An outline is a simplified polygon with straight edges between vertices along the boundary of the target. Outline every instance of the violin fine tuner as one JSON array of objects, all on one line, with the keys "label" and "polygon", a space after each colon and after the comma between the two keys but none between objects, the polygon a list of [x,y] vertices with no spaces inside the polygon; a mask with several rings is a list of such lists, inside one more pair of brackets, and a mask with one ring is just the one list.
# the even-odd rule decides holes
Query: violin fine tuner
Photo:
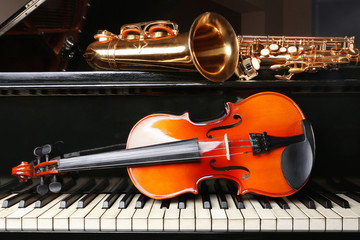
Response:
[{"label": "violin fine tuner", "polygon": [[[37,177],[41,178],[39,194],[48,191],[43,179],[50,177],[54,179],[50,186],[50,191],[58,193],[61,189],[61,185],[56,179],[57,175],[72,171],[91,170],[102,168],[127,167],[130,178],[139,191],[152,198],[161,199],[173,197],[188,192],[196,194],[201,181],[208,179],[226,179],[234,181],[238,187],[238,194],[244,194],[250,192],[275,197],[287,196],[296,192],[305,185],[310,175],[315,155],[315,142],[312,128],[310,122],[306,119],[298,106],[290,99],[282,94],[271,92],[263,92],[251,96],[237,103],[226,103],[226,116],[204,123],[195,123],[190,120],[188,113],[178,116],[166,114],[152,114],[139,121],[133,128],[129,134],[126,149],[59,159],[47,159],[52,149],[49,144],[34,150],[38,162],[34,165],[24,162],[12,169],[12,174],[16,176],[22,181]],[[45,158],[44,162],[39,161]]]}]

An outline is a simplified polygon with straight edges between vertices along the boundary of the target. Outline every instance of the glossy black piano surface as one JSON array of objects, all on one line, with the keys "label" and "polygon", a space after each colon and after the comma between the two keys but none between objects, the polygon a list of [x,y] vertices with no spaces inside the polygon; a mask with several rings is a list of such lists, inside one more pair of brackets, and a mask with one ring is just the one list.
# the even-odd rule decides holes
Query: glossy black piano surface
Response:
[{"label": "glossy black piano surface", "polygon": [[[170,1],[139,3],[144,9],[140,10],[130,2],[91,1],[78,44],[79,50],[69,62],[65,72],[48,72],[40,70],[22,70],[21,66],[0,70],[0,122],[1,132],[0,203],[5,206],[0,208],[0,237],[28,238],[39,237],[57,239],[63,238],[80,239],[247,239],[302,238],[321,239],[359,239],[360,179],[359,171],[360,139],[360,68],[348,67],[335,71],[324,71],[314,74],[300,74],[290,81],[275,80],[271,72],[263,71],[261,77],[251,81],[238,81],[234,78],[219,85],[205,80],[198,73],[155,72],[95,72],[88,67],[82,57],[82,53],[96,31],[104,28],[116,33],[122,24],[164,18],[178,22],[181,31],[186,31],[195,17],[205,11],[216,11],[227,17],[237,32],[246,34],[250,27],[242,25],[249,16],[263,16],[268,23],[262,25],[255,21],[254,26],[264,26],[264,34],[356,35],[358,49],[360,38],[358,28],[352,19],[358,19],[359,3],[351,0],[341,1],[305,1],[310,10],[299,7],[310,25],[294,20],[293,27],[281,19],[289,19],[287,11],[298,4],[281,1],[268,1],[255,5],[247,1],[239,1],[238,9],[230,9],[225,5],[233,1],[203,1]],[[64,178],[66,183],[72,176],[77,182],[59,195],[51,194],[41,198],[31,191],[25,191],[36,184],[20,187],[15,183],[11,184],[11,168],[23,161],[33,161],[33,148],[48,143],[56,145],[59,154],[117,144],[126,143],[127,137],[134,124],[143,117],[153,113],[181,114],[189,111],[192,121],[201,122],[220,117],[224,114],[224,103],[230,101],[235,102],[260,91],[275,91],[283,93],[293,99],[312,123],[316,139],[316,154],[315,163],[309,183],[296,195],[282,199],[273,199],[249,195],[237,197],[232,186],[220,181],[221,194],[213,181],[201,186],[201,194],[197,196],[186,196],[166,201],[143,199],[136,190],[131,189],[126,169],[99,170],[94,172],[83,172]],[[77,208],[81,204],[98,210],[86,212]],[[325,15],[331,10],[339,25]],[[86,181],[95,178],[95,183],[86,188]],[[101,208],[104,204],[111,207],[107,210]],[[39,213],[41,208],[48,209],[45,213]],[[19,211],[19,204],[25,205],[24,209]],[[45,205],[36,210],[35,206]]]}]

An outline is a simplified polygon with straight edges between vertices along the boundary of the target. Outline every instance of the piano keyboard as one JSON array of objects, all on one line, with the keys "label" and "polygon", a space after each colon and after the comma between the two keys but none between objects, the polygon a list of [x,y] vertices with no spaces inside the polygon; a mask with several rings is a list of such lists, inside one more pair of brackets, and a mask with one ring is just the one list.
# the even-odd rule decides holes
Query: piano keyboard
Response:
[{"label": "piano keyboard", "polygon": [[[125,192],[121,192],[119,187],[111,187],[115,192],[101,191],[97,193],[90,190],[80,194],[76,191],[62,194],[48,194],[47,197],[37,195],[26,190],[16,193],[0,194],[0,231],[45,231],[58,232],[67,231],[80,232],[84,231],[95,232],[358,232],[360,224],[360,201],[350,194],[343,194],[325,193],[317,195],[306,191],[286,198],[272,198],[250,195],[238,196],[227,191],[217,192],[203,192],[198,195],[184,195],[168,200],[156,200],[148,198],[131,188],[127,188]],[[101,182],[92,188],[99,190],[99,185],[106,186]],[[41,199],[43,204],[38,203]]]}]

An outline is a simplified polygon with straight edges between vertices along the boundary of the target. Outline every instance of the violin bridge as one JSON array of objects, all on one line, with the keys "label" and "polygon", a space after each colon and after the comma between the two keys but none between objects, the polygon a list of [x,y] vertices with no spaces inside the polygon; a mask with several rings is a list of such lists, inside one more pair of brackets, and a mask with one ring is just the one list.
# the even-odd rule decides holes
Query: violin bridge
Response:
[{"label": "violin bridge", "polygon": [[226,156],[227,160],[231,160],[230,157],[229,140],[228,142],[228,139],[226,132],[224,135],[224,140],[226,152]]}]

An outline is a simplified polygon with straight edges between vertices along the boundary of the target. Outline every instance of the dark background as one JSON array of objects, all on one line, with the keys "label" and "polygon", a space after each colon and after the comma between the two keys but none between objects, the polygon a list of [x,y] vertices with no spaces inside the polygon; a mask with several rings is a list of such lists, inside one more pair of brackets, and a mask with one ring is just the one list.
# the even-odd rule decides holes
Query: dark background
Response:
[{"label": "dark background", "polygon": [[[126,89],[120,94],[71,95],[63,96],[52,95],[51,91],[37,96],[0,96],[0,123],[1,143],[0,160],[3,164],[0,170],[2,176],[10,176],[11,168],[23,161],[31,161],[33,157],[32,152],[35,147],[47,143],[64,142],[63,151],[73,151],[119,143],[125,143],[132,126],[140,119],[152,113],[161,112],[179,114],[189,111],[192,121],[204,121],[216,118],[224,114],[224,102],[246,97],[252,94],[266,90],[279,91],[291,97],[300,107],[305,115],[313,124],[316,139],[317,149],[313,177],[358,176],[359,168],[360,142],[359,138],[360,128],[360,89],[351,87],[325,88],[314,86],[306,88],[262,88],[261,83],[256,87],[216,87],[206,88],[186,87],[166,88]],[[117,34],[123,24],[161,19],[168,19],[178,23],[181,32],[186,32],[195,18],[200,14],[207,11],[214,11],[226,17],[238,34],[281,35],[326,36],[356,36],[356,43],[359,48],[360,32],[359,28],[360,16],[360,1],[352,0],[318,0],[294,1],[278,0],[240,1],[220,0],[208,1],[204,0],[192,1],[187,0],[151,1],[114,1],[92,0],[87,11],[86,19],[83,23],[78,42],[78,50],[66,69],[68,71],[93,71],[82,58],[82,54],[87,45],[93,41],[93,35],[100,29],[106,29]],[[36,69],[32,65],[21,62],[22,57],[13,54],[16,47],[35,44],[36,37],[29,40],[29,36],[16,36],[24,41],[12,45],[10,40],[15,36],[3,36],[0,40],[0,57],[13,67],[0,67],[0,71],[42,71],[46,74],[46,69]],[[335,71],[324,75],[314,75],[315,79],[321,79],[327,76],[338,76]],[[40,54],[40,50],[31,53],[37,58]],[[359,76],[354,77],[359,80]]]}]

